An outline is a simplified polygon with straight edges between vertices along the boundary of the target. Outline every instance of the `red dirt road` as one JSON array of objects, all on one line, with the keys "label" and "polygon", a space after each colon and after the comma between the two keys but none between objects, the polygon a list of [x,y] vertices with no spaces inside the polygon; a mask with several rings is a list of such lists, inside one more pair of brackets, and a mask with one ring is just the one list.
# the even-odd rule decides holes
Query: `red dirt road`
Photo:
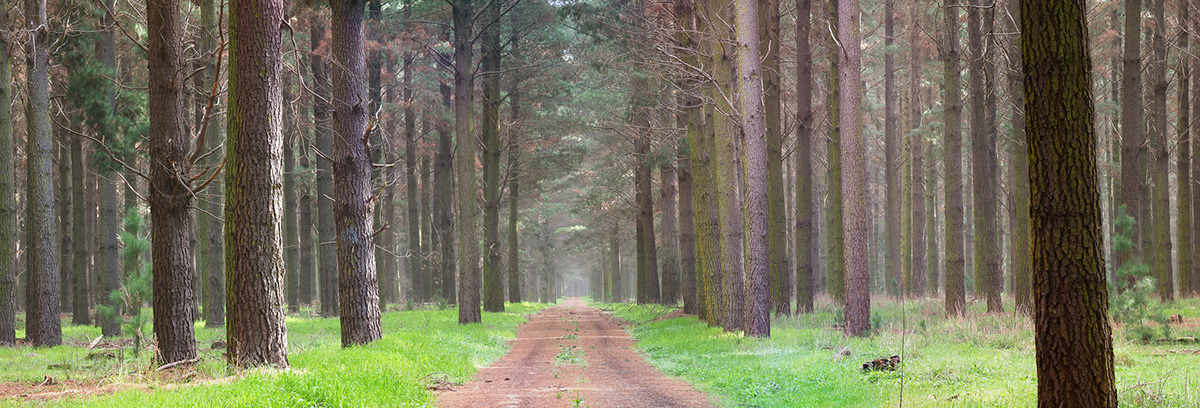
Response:
[{"label": "red dirt road", "polygon": [[482,368],[469,383],[451,390],[437,393],[437,405],[442,408],[541,407],[586,407],[595,408],[620,407],[712,407],[706,396],[681,380],[668,378],[647,363],[634,347],[634,341],[615,318],[582,304],[579,299],[572,299],[559,306],[548,308],[531,317],[530,321],[519,327],[510,352],[490,366]]}]

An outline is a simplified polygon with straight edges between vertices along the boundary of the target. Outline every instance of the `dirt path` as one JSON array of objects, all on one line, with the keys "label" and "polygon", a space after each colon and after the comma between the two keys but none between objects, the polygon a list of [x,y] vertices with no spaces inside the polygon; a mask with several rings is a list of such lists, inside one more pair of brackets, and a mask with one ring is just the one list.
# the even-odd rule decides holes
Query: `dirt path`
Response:
[{"label": "dirt path", "polygon": [[549,308],[531,317],[530,321],[519,327],[510,352],[492,365],[481,369],[469,383],[449,391],[439,392],[436,405],[443,408],[539,407],[710,407],[706,396],[680,380],[668,378],[647,363],[634,347],[634,341],[613,317],[586,306],[578,299],[572,299],[559,306]]}]

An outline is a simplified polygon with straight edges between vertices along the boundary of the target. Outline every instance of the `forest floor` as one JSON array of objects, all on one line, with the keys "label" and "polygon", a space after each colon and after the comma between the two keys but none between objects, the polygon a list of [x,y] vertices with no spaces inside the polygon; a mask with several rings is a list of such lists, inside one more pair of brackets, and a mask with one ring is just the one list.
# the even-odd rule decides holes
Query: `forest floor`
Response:
[{"label": "forest floor", "polygon": [[457,309],[451,306],[408,311],[389,311],[382,315],[383,338],[364,347],[341,348],[338,318],[317,318],[310,309],[287,317],[290,370],[257,370],[230,372],[224,360],[224,349],[213,343],[225,338],[224,328],[205,328],[204,323],[196,323],[196,336],[200,355],[197,363],[159,372],[151,361],[153,345],[145,345],[136,356],[130,338],[104,339],[92,345],[100,330],[90,326],[75,326],[64,323],[64,345],[52,348],[0,347],[0,407],[19,406],[156,407],[221,407],[238,406],[271,407],[346,406],[415,407],[432,406],[435,390],[467,382],[477,369],[504,355],[520,324],[547,304],[508,304],[506,313],[484,313],[482,325],[458,326]]},{"label": "forest floor", "polygon": [[[712,397],[719,406],[738,407],[888,407],[994,407],[1028,407],[1036,405],[1036,372],[1032,320],[1014,313],[986,314],[982,302],[970,302],[968,318],[946,319],[939,299],[910,300],[902,302],[874,295],[872,310],[873,336],[865,338],[844,337],[839,327],[840,311],[827,297],[818,300],[815,313],[774,318],[770,339],[745,338],[739,333],[728,333],[699,321],[695,316],[680,315],[676,309],[652,305],[592,304],[633,324],[630,331],[650,363],[669,376],[678,376]],[[1123,328],[1117,327],[1113,339],[1117,386],[1121,407],[1200,407],[1200,345],[1192,341],[1154,341],[1148,344],[1132,340]],[[1187,299],[1168,304],[1164,311],[1169,315],[1182,315],[1184,323],[1171,326],[1170,338],[1181,340],[1200,337],[1200,299]],[[898,371],[862,371],[862,363],[899,354],[903,360]],[[1013,310],[1012,299],[1007,299],[1006,310]]]},{"label": "forest floor", "polygon": [[634,347],[634,342],[617,319],[594,308],[585,306],[579,298],[573,298],[532,316],[528,322],[519,327],[509,353],[489,366],[481,369],[469,383],[439,392],[436,405],[443,408],[524,407],[681,407],[708,407],[707,397],[682,380],[668,378],[646,362]]}]

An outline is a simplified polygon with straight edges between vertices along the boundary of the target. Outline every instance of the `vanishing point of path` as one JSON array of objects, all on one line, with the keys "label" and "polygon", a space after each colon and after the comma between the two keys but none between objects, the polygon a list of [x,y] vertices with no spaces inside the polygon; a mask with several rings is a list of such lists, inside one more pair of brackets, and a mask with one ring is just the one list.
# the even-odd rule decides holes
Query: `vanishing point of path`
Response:
[{"label": "vanishing point of path", "polygon": [[439,392],[436,405],[443,408],[544,407],[586,407],[595,408],[624,407],[711,407],[705,395],[697,391],[684,381],[668,378],[647,363],[634,347],[634,341],[614,318],[573,298],[558,306],[547,308],[519,327],[510,352],[490,366],[480,369],[470,382],[451,391]]}]

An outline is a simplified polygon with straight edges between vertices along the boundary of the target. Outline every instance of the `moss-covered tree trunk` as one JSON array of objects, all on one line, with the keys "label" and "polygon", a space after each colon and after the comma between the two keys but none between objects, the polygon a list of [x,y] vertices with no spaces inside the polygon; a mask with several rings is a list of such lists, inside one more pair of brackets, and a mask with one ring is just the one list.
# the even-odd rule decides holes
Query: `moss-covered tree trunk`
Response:
[{"label": "moss-covered tree trunk", "polygon": [[[17,272],[16,252],[18,216],[18,209],[16,199],[16,171],[14,154],[16,147],[13,135],[13,126],[11,108],[13,93],[11,77],[11,52],[13,44],[11,37],[0,37],[0,344],[5,345],[15,344],[16,339],[15,335],[16,325],[15,319]],[[9,23],[8,0],[0,0],[0,26],[5,26]]]},{"label": "moss-covered tree trunk", "polygon": [[811,0],[797,0],[796,52],[797,56],[796,83],[797,110],[796,117],[796,239],[796,311],[801,314],[813,311],[814,281],[813,266],[816,261],[812,243],[814,234],[813,190],[812,135],[813,128],[812,89],[812,54],[810,44],[811,20]]},{"label": "moss-covered tree trunk", "polygon": [[[678,168],[677,172],[679,225],[679,249],[680,257],[679,262],[680,268],[679,273],[681,284],[681,295],[684,307],[684,312],[690,314],[697,314],[701,311],[700,298],[698,291],[698,282],[696,258],[695,208],[693,199],[694,189],[694,183],[688,156],[688,142],[685,138],[681,143],[677,156]],[[683,127],[687,127],[685,114]]]},{"label": "moss-covered tree trunk", "polygon": [[500,107],[502,102],[500,88],[501,55],[502,51],[500,40],[501,9],[500,0],[494,0],[487,3],[485,14],[487,23],[482,38],[481,52],[483,76],[482,81],[483,92],[482,127],[483,200],[484,212],[483,309],[490,312],[499,312],[505,310],[503,267],[501,256],[499,214],[501,202],[500,191],[500,163],[501,159],[500,128]]},{"label": "moss-covered tree trunk", "polygon": [[331,155],[333,171],[334,213],[336,222],[338,285],[342,345],[346,347],[369,343],[381,337],[379,300],[373,222],[375,203],[371,187],[372,161],[369,138],[372,131],[368,119],[368,100],[365,43],[363,19],[365,0],[329,0],[332,11],[331,28],[331,56],[338,68],[332,71],[333,99],[333,150]]},{"label": "moss-covered tree trunk", "polygon": [[[709,83],[700,81],[696,72],[687,77],[688,88],[687,119],[688,162],[693,180],[692,200],[694,213],[693,221],[695,232],[695,269],[697,284],[697,313],[699,318],[713,325],[718,324],[721,313],[719,230],[716,215],[715,200],[718,188],[713,177],[713,158],[711,118],[711,105],[700,104],[702,93],[712,94],[715,89]],[[683,60],[694,66],[701,58],[701,46],[707,52],[711,47],[711,37],[707,35],[688,35]],[[708,8],[711,3],[705,3],[704,15],[693,13],[693,19],[683,21],[685,33],[703,33],[716,32],[704,22],[715,14]],[[684,7],[694,4],[684,0]]]},{"label": "moss-covered tree trunk", "polygon": [[720,266],[722,294],[719,321],[726,331],[738,331],[743,328],[744,318],[745,281],[744,277],[742,203],[739,170],[741,151],[735,119],[726,115],[733,112],[734,97],[731,74],[731,65],[734,51],[728,44],[732,34],[725,22],[732,21],[733,16],[730,2],[710,0],[705,10],[710,14],[708,20],[716,39],[710,41],[711,74],[716,81],[710,94],[715,105],[712,117],[715,151],[714,180],[720,187],[716,197],[719,225],[721,262]]},{"label": "moss-covered tree trunk", "polygon": [[1086,6],[1084,0],[1021,0],[1023,68],[1030,164],[1032,237],[1035,336],[1039,407],[1117,407],[1117,401],[1103,252],[1102,226],[1097,184],[1097,163],[1095,152],[1094,116],[1090,89],[1092,82],[1087,44]]},{"label": "moss-covered tree trunk", "polygon": [[283,216],[283,118],[282,26],[260,22],[283,20],[287,10],[284,0],[236,0],[229,5],[229,88],[225,164],[224,168],[226,187],[225,206],[226,270],[228,322],[227,327],[228,358],[230,365],[242,368],[258,366],[287,367],[287,332],[285,324],[285,281],[284,244],[281,227]]},{"label": "moss-covered tree trunk", "polygon": [[[826,151],[827,159],[826,174],[827,196],[832,197],[842,197],[842,157],[840,112],[842,95],[839,81],[840,63],[838,40],[838,0],[832,0],[830,6],[827,27],[832,31],[827,38],[830,61],[827,101],[827,110],[829,114],[829,126]],[[846,291],[843,219],[843,199],[827,200],[825,228],[828,252],[827,289],[831,297],[838,303],[845,303]]]},{"label": "moss-covered tree trunk", "polygon": [[[1148,135],[1152,154],[1151,178],[1153,185],[1152,201],[1153,221],[1153,255],[1152,272],[1155,277],[1156,286],[1159,297],[1165,301],[1173,300],[1174,294],[1171,241],[1168,176],[1170,160],[1167,139],[1167,98],[1168,84],[1166,74],[1167,57],[1165,0],[1155,0],[1153,5],[1154,25],[1151,32],[1154,55],[1151,65],[1151,86],[1152,92]],[[1141,219],[1139,224],[1147,221]]]},{"label": "moss-covered tree trunk", "polygon": [[[1181,269],[1181,274],[1187,273],[1191,274],[1192,290],[1192,296],[1200,296],[1200,188],[1191,188],[1191,189],[1191,211],[1192,217],[1191,228],[1192,244],[1190,248],[1181,246],[1179,250],[1190,250],[1192,262],[1192,268],[1188,270]],[[1190,170],[1193,182],[1200,178],[1200,143],[1189,143],[1192,150]],[[1190,72],[1191,78],[1190,82],[1192,95],[1200,95],[1200,69],[1192,69]],[[1200,103],[1191,103],[1189,106],[1191,110],[1189,117],[1193,123],[1200,118]],[[1195,140],[1200,139],[1200,126],[1193,125],[1188,128],[1190,139]],[[1200,18],[1193,18],[1190,22],[1193,32],[1200,32]]]},{"label": "moss-covered tree trunk", "polygon": [[995,72],[993,65],[995,44],[992,33],[994,24],[992,8],[987,6],[980,0],[973,0],[969,13],[971,24],[971,82],[973,202],[975,292],[977,296],[986,296],[988,312],[1002,312],[1003,308],[1000,296],[1003,286],[1000,266],[997,193],[996,125]]}]

